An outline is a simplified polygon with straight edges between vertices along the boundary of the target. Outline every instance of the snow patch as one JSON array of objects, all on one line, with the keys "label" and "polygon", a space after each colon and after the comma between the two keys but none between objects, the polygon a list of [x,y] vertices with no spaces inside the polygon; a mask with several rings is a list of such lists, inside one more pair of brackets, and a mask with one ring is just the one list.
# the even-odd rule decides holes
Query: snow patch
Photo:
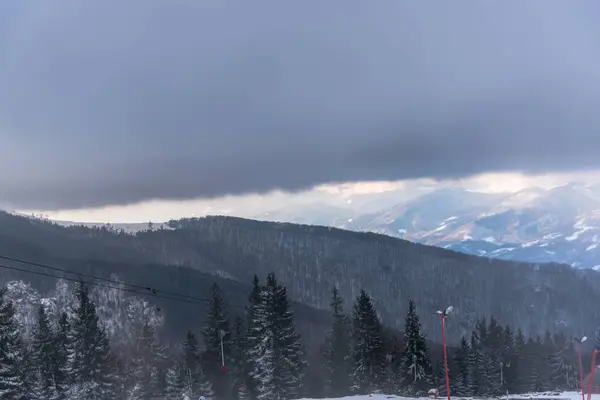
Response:
[{"label": "snow patch", "polygon": [[521,247],[523,248],[527,248],[535,245],[539,243],[539,240],[535,240],[533,241],[527,242],[522,244]]}]

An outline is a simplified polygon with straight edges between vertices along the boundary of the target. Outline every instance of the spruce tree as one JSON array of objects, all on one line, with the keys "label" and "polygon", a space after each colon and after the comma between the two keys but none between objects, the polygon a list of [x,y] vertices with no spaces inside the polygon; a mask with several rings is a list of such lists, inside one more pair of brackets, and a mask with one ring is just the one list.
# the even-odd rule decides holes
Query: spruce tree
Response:
[{"label": "spruce tree", "polygon": [[231,335],[229,323],[227,315],[227,307],[221,290],[215,282],[210,289],[210,295],[209,304],[205,326],[202,331],[205,347],[205,349],[202,354],[202,361],[205,374],[212,384],[213,390],[217,399],[222,400],[229,399],[231,395],[231,389],[230,374],[227,370],[223,368],[221,351],[223,350],[224,360],[227,364],[231,359]]},{"label": "spruce tree", "polygon": [[54,383],[56,388],[59,400],[65,400],[69,383],[67,370],[68,366],[69,333],[70,329],[67,313],[62,313],[58,319],[55,335],[53,339],[54,348],[53,367],[52,365]]},{"label": "spruce tree", "polygon": [[24,364],[23,348],[18,325],[14,317],[14,310],[12,302],[6,296],[6,288],[0,289],[0,398],[10,400],[19,400],[24,399],[27,393],[26,378],[26,372],[21,368]]},{"label": "spruce tree", "polygon": [[352,354],[353,385],[351,389],[354,393],[361,394],[365,394],[382,389],[385,382],[386,360],[386,355],[384,345],[383,328],[369,295],[362,289],[354,306],[353,320],[352,341],[353,345]]},{"label": "spruce tree", "polygon": [[262,294],[262,288],[258,276],[254,275],[252,283],[252,289],[248,297],[249,303],[246,315],[246,334],[244,342],[244,353],[243,357],[244,361],[244,374],[246,378],[246,384],[249,394],[252,399],[256,399],[258,383],[255,377],[255,372],[252,357],[250,354],[260,343],[262,329],[260,312],[263,313]]},{"label": "spruce tree", "polygon": [[452,381],[453,382],[452,393],[457,396],[464,397],[472,396],[472,389],[470,365],[469,359],[470,349],[469,345],[464,335],[461,339],[460,346],[453,356],[454,374]]},{"label": "spruce tree", "polygon": [[299,396],[302,389],[305,365],[303,349],[293,321],[293,315],[290,309],[285,288],[277,284],[274,274],[268,274],[266,285],[261,288],[259,302],[253,305],[252,312],[253,319],[249,322],[250,328],[247,339],[254,347],[248,347],[247,357],[251,369],[250,374],[255,385],[255,395],[258,400],[295,398]]},{"label": "spruce tree", "polygon": [[168,368],[166,375],[165,400],[181,400],[184,392],[184,380],[186,376],[183,363],[181,360],[176,360],[170,368]]},{"label": "spruce tree", "polygon": [[342,397],[348,395],[350,384],[350,368],[349,364],[350,358],[350,321],[343,311],[343,300],[340,296],[338,289],[334,287],[332,294],[331,308],[333,318],[331,330],[327,334],[324,354],[325,358],[326,386],[326,392],[329,397]]},{"label": "spruce tree", "polygon": [[411,298],[405,322],[405,332],[404,330],[405,345],[403,353],[400,360],[403,377],[404,390],[409,394],[421,394],[427,390],[429,384],[432,380],[432,368],[424,335],[421,334],[421,325],[415,307],[414,303]]},{"label": "spruce tree", "polygon": [[55,384],[55,379],[54,374],[56,362],[56,350],[52,331],[44,307],[40,305],[38,309],[38,314],[37,323],[33,331],[32,343],[31,344],[32,348],[33,380],[34,398],[53,399],[59,398],[57,388]]},{"label": "spruce tree", "polygon": [[130,400],[158,400],[162,398],[164,388],[163,381],[162,368],[164,361],[164,350],[158,342],[154,328],[146,321],[139,329],[137,333],[138,339],[134,359],[132,365],[132,392],[130,396]]},{"label": "spruce tree", "polygon": [[104,330],[100,325],[95,305],[89,297],[88,288],[81,282],[76,290],[77,306],[74,311],[73,319],[70,325],[68,357],[68,371],[73,384],[68,395],[69,398],[108,399],[114,397],[115,386],[112,371],[109,342]]},{"label": "spruce tree", "polygon": [[233,382],[232,387],[233,392],[232,397],[236,400],[244,400],[248,398],[250,394],[248,388],[248,384],[246,352],[246,333],[243,319],[241,317],[237,316],[234,324],[231,351],[231,361]]},{"label": "spruce tree", "polygon": [[203,369],[200,359],[200,355],[197,338],[192,332],[188,332],[183,343],[183,364],[181,372],[183,385],[183,393],[190,398],[196,398],[203,394],[206,397],[212,397],[214,393],[212,390],[212,385],[205,375]]}]

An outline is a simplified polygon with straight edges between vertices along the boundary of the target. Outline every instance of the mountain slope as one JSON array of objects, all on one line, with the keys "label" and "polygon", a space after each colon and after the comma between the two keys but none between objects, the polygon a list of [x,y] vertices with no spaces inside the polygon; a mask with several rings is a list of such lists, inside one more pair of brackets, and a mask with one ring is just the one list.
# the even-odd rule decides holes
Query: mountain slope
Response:
[{"label": "mountain slope", "polygon": [[338,226],[352,230],[377,232],[421,243],[439,246],[471,254],[504,259],[541,263],[552,262],[563,263],[582,268],[592,268],[600,266],[600,199],[596,186],[569,184],[548,190],[537,188],[531,188],[512,194],[475,193],[460,189],[442,189],[390,208],[356,217],[351,223],[343,223]]},{"label": "mountain slope", "polygon": [[[104,229],[62,226],[0,213],[0,254],[18,256],[30,259],[69,262],[73,267],[84,268],[92,261],[109,264],[138,278],[147,276],[147,265],[182,266],[243,283],[249,282],[255,272],[264,277],[269,271],[274,271],[296,301],[324,310],[328,309],[331,286],[337,285],[345,299],[347,310],[362,287],[374,297],[377,308],[386,324],[399,329],[403,327],[408,297],[413,298],[417,304],[425,332],[431,339],[439,339],[439,320],[434,311],[452,304],[456,311],[448,325],[450,339],[456,340],[473,326],[477,317],[495,315],[501,323],[521,327],[525,333],[542,333],[546,329],[563,329],[572,334],[595,329],[600,307],[590,299],[600,295],[600,275],[593,271],[581,271],[560,265],[544,266],[480,258],[371,233],[360,233],[324,227],[271,223],[227,217],[213,217],[172,221],[169,229],[139,232],[135,236]],[[160,275],[160,279],[188,279]]]}]

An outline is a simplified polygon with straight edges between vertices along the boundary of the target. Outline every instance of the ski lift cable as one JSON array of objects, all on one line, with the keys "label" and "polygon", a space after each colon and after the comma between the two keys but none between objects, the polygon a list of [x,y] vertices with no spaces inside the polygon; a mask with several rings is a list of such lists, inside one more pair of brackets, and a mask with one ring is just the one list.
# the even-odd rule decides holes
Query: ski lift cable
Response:
[{"label": "ski lift cable", "polygon": [[[57,279],[79,283],[81,282],[87,285],[107,288],[132,293],[143,295],[149,295],[153,297],[176,301],[191,304],[205,304],[211,299],[205,298],[193,297],[180,294],[176,294],[183,297],[177,297],[170,296],[166,293],[164,294],[150,293],[147,291],[141,291],[138,289],[130,289],[122,287],[105,284],[97,282],[87,281],[80,278],[72,278],[36,271],[0,264],[0,269],[16,271],[40,276],[49,277]],[[230,307],[246,309],[246,306],[234,305],[229,305]],[[115,281],[114,282],[120,285],[125,284],[121,282]],[[184,297],[190,297],[186,299]]]}]

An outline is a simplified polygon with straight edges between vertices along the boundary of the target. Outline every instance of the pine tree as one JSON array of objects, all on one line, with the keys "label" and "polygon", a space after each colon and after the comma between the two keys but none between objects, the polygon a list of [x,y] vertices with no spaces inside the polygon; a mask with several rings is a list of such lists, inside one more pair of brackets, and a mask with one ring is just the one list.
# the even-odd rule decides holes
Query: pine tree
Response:
[{"label": "pine tree", "polygon": [[245,329],[243,319],[238,316],[235,320],[233,331],[231,350],[231,360],[233,379],[232,387],[233,391],[232,397],[236,400],[243,400],[248,399],[250,395],[248,387],[247,365],[246,354],[246,340]]},{"label": "pine tree", "polygon": [[161,400],[164,389],[162,372],[161,368],[164,361],[164,349],[159,345],[154,328],[147,321],[139,328],[137,346],[133,362],[132,375],[133,385],[132,392],[130,396],[130,400]]},{"label": "pine tree", "polygon": [[463,336],[460,343],[460,347],[453,356],[454,374],[452,381],[453,382],[452,393],[457,396],[464,397],[472,396],[472,388],[469,358],[470,348],[466,338]]},{"label": "pine tree", "polygon": [[[207,377],[211,382],[216,398],[220,400],[229,399],[231,395],[231,389],[230,374],[223,368],[222,361],[229,362],[231,357],[231,335],[229,323],[227,316],[227,307],[221,290],[215,282],[210,289],[211,293],[205,327],[203,328],[202,332],[206,348],[202,354],[203,367]],[[221,352],[223,350],[223,359]]]},{"label": "pine tree", "polygon": [[385,382],[386,356],[384,345],[383,328],[369,295],[362,289],[354,306],[353,320],[352,341],[353,345],[352,354],[352,370],[354,370],[352,392],[359,394],[367,394],[382,389]]},{"label": "pine tree", "polygon": [[479,392],[479,380],[480,378],[479,369],[481,365],[481,355],[479,349],[479,343],[476,332],[473,332],[470,341],[468,359],[469,380],[470,382],[469,392],[471,396],[476,396]]},{"label": "pine tree", "polygon": [[183,393],[191,399],[203,395],[207,397],[212,397],[214,394],[212,390],[212,385],[205,375],[202,366],[200,359],[200,355],[197,338],[192,332],[188,332],[183,343],[183,363],[181,373],[182,373]]},{"label": "pine tree", "polygon": [[40,305],[38,309],[38,320],[33,332],[32,344],[32,363],[34,368],[33,375],[34,380],[33,389],[35,398],[52,399],[58,398],[58,391],[55,385],[54,373],[56,362],[56,349],[53,340],[53,333],[47,316],[44,307]]},{"label": "pine tree", "polygon": [[350,370],[349,362],[350,358],[350,337],[349,333],[351,325],[348,318],[343,311],[343,300],[340,296],[338,289],[335,286],[332,293],[332,299],[331,306],[333,318],[331,330],[328,332],[324,354],[325,358],[326,384],[326,392],[331,397],[342,397],[349,394],[350,380],[349,374]]},{"label": "pine tree", "polygon": [[260,290],[260,299],[251,310],[253,319],[249,321],[250,329],[247,339],[254,345],[248,348],[247,358],[251,369],[250,373],[253,381],[256,385],[255,392],[258,400],[296,398],[301,392],[305,366],[303,349],[298,335],[295,331],[292,312],[290,311],[285,288],[277,284],[274,274],[268,274],[266,285]]},{"label": "pine tree", "polygon": [[167,371],[166,375],[165,400],[181,400],[183,395],[184,389],[184,380],[185,376],[183,363],[181,360],[177,360]]},{"label": "pine tree", "polygon": [[246,385],[251,399],[256,399],[257,395],[257,389],[259,382],[256,381],[255,375],[255,371],[251,355],[252,349],[257,350],[260,343],[262,330],[261,320],[263,311],[262,296],[262,288],[258,276],[254,274],[252,285],[252,289],[248,299],[249,303],[246,315],[246,334],[244,342],[244,352],[243,356],[244,362],[244,374],[246,378]]},{"label": "pine tree", "polygon": [[104,399],[114,397],[114,377],[111,372],[110,344],[104,330],[100,325],[95,306],[89,295],[87,287],[81,282],[76,291],[78,304],[74,312],[73,320],[70,325],[68,357],[68,372],[73,383],[68,398]]},{"label": "pine tree", "polygon": [[400,361],[403,375],[403,382],[405,387],[405,391],[409,394],[418,394],[422,393],[428,389],[428,385],[432,380],[432,369],[425,338],[421,333],[421,325],[415,307],[414,303],[411,298],[409,301],[409,307],[405,322],[405,330],[404,334],[405,342],[405,347]]},{"label": "pine tree", "polygon": [[27,393],[26,380],[26,372],[20,368],[24,365],[23,349],[21,341],[19,329],[14,318],[14,310],[12,302],[6,296],[6,289],[0,289],[0,398],[8,400],[19,400],[24,399]]},{"label": "pine tree", "polygon": [[54,362],[52,367],[54,383],[55,385],[59,400],[66,400],[66,393],[69,385],[67,368],[68,370],[68,359],[69,335],[70,327],[67,314],[66,313],[62,313],[59,318],[56,329],[55,335],[53,339],[54,347],[54,355],[53,360]]}]

